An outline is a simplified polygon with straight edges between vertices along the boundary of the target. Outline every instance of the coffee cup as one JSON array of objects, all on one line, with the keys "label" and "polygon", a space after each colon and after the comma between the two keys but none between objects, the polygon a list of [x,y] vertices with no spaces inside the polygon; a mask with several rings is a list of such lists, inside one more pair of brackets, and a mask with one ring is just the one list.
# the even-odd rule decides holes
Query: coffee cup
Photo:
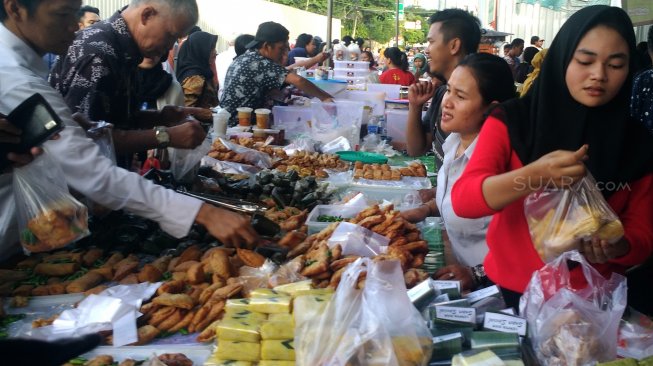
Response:
[{"label": "coffee cup", "polygon": [[253,112],[256,114],[256,122],[257,128],[261,129],[265,129],[268,128],[269,117],[271,112],[271,110],[263,108],[259,108],[261,109],[257,109]]},{"label": "coffee cup", "polygon": [[251,114],[253,109],[248,107],[239,107],[237,109],[239,125],[242,126],[250,126],[251,124]]}]

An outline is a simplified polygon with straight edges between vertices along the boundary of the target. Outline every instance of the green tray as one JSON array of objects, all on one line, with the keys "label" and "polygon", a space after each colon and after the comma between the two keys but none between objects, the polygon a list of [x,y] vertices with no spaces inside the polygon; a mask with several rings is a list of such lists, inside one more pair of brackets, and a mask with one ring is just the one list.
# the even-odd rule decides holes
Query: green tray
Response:
[{"label": "green tray", "polygon": [[364,163],[371,164],[377,163],[378,164],[385,164],[389,159],[383,155],[375,153],[359,151],[340,151],[335,154],[339,155],[342,160],[355,162],[356,161],[360,161]]}]

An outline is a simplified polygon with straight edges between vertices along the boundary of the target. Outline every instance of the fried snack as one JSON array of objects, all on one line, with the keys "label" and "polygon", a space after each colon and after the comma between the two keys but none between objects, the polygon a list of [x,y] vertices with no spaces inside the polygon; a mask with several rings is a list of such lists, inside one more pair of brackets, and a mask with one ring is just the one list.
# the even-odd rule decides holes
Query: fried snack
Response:
[{"label": "fried snack", "polygon": [[152,301],[153,303],[164,306],[169,306],[189,310],[191,309],[196,305],[192,298],[188,295],[184,294],[173,294],[165,293],[155,297]]},{"label": "fried snack", "polygon": [[40,259],[38,255],[33,255],[17,263],[16,266],[17,269],[33,269],[37,264],[41,262],[41,257]]},{"label": "fried snack", "polygon": [[217,326],[223,321],[221,320],[216,320],[209,325],[200,333],[196,339],[197,341],[202,343],[211,341],[211,340],[215,339],[216,335]]},{"label": "fried snack", "polygon": [[187,312],[186,312],[184,316],[178,323],[171,327],[168,331],[172,333],[177,332],[182,329],[188,327],[192,320],[196,311],[192,310]]},{"label": "fried snack", "polygon": [[176,267],[178,263],[180,258],[178,257],[173,257],[169,263],[168,262],[167,270],[165,271],[173,272],[175,267]]},{"label": "fried snack", "polygon": [[140,311],[143,315],[139,318],[139,321],[141,321],[149,323],[150,320],[155,312],[160,309],[160,306],[151,302],[148,303],[141,306]]},{"label": "fried snack", "polygon": [[100,283],[104,280],[103,276],[96,272],[90,271],[84,275],[74,280],[66,286],[67,293],[77,293],[86,291],[94,287]]},{"label": "fried snack", "polygon": [[124,259],[124,255],[118,252],[116,252],[112,254],[102,266],[103,267],[112,267],[123,259]]},{"label": "fried snack", "polygon": [[38,215],[27,222],[27,226],[20,235],[21,244],[31,252],[37,252],[46,251],[61,247],[79,238],[88,232],[88,215],[86,207],[82,205],[76,205],[72,202],[59,203],[48,209],[41,211]]},{"label": "fried snack", "polygon": [[195,303],[199,303],[199,301],[201,294],[205,289],[209,287],[208,283],[204,282],[199,284],[190,286],[187,290],[186,293],[188,295],[192,298]]},{"label": "fried snack", "polygon": [[199,303],[203,305],[204,304],[208,301],[216,290],[224,286],[224,283],[213,283],[213,284],[204,289],[201,293],[199,299]]},{"label": "fried snack", "polygon": [[413,242],[407,244],[399,247],[403,250],[404,250],[408,251],[412,253],[428,253],[428,245],[426,241],[422,240]]},{"label": "fried snack", "polygon": [[230,298],[238,294],[243,288],[242,284],[238,283],[232,283],[234,284],[229,284],[225,286],[214,291],[209,299],[209,303],[211,300],[221,300]]},{"label": "fried snack", "polygon": [[38,328],[46,326],[52,325],[53,322],[58,318],[59,314],[56,314],[46,319],[42,318],[38,318],[32,321],[32,328]]},{"label": "fried snack", "polygon": [[194,260],[190,260],[179,264],[174,268],[173,272],[186,272],[192,266],[201,262]]},{"label": "fried snack", "polygon": [[96,294],[96,295],[107,289],[109,287],[106,285],[98,285],[84,292],[84,296],[88,296],[92,294]]},{"label": "fried snack", "polygon": [[358,225],[367,229],[371,228],[371,227],[376,225],[379,224],[385,220],[384,216],[382,215],[372,215],[374,216],[369,216],[357,222],[357,226]]},{"label": "fried snack", "polygon": [[185,281],[186,279],[186,272],[173,272],[172,275],[172,280],[178,280]]},{"label": "fried snack", "polygon": [[117,269],[125,264],[132,262],[139,262],[139,258],[134,254],[130,254],[126,257],[125,257],[113,265],[114,270],[118,270]]},{"label": "fried snack", "polygon": [[101,267],[90,271],[95,272],[103,276],[104,279],[108,281],[112,280],[114,274],[113,269],[109,266],[103,266]]},{"label": "fried snack", "polygon": [[80,267],[79,263],[39,263],[35,268],[33,272],[40,275],[57,277],[68,276],[76,272]]},{"label": "fried snack", "polygon": [[200,261],[202,255],[202,251],[198,245],[191,245],[183,251],[181,255],[179,257],[178,264],[184,263],[184,262],[192,260],[195,261]]},{"label": "fried snack", "polygon": [[31,290],[31,295],[34,296],[45,296],[49,295],[49,286],[47,285],[41,285],[36,287]]},{"label": "fried snack", "polygon": [[74,262],[81,263],[82,259],[83,253],[78,252],[62,251],[57,251],[57,252],[47,255],[43,257],[42,262],[46,263],[63,262]]},{"label": "fried snack", "polygon": [[177,308],[173,313],[157,325],[157,329],[161,331],[167,331],[174,326],[180,322],[186,314],[186,310],[181,309]]},{"label": "fried snack", "polygon": [[160,332],[157,328],[150,325],[146,325],[138,328],[138,341],[132,345],[141,345],[146,344],[150,342],[160,334]]},{"label": "fried snack", "polygon": [[212,252],[208,260],[208,264],[207,268],[210,270],[208,272],[216,275],[225,280],[231,277],[231,266],[227,252],[223,250],[216,250]]},{"label": "fried snack", "polygon": [[[200,322],[196,325],[195,329],[198,331],[202,331],[207,327],[213,322],[221,317],[224,311],[226,301],[221,300],[211,303],[210,302],[210,309],[206,317],[200,320]],[[208,304],[204,306],[209,306]]]},{"label": "fried snack", "polygon": [[128,275],[118,282],[122,285],[134,284],[138,284],[139,282],[138,277],[136,273],[132,273]]},{"label": "fried snack", "polygon": [[242,260],[244,264],[248,266],[257,268],[263,265],[265,261],[265,257],[253,251],[245,249],[237,248],[237,253],[238,257]]},{"label": "fried snack", "polygon": [[113,364],[114,360],[112,356],[108,355],[100,355],[85,363],[84,366],[109,366]]},{"label": "fried snack", "polygon": [[308,234],[295,230],[289,232],[280,240],[278,244],[281,246],[289,248],[293,248],[306,239],[307,235]]},{"label": "fried snack", "polygon": [[153,283],[159,281],[163,276],[163,274],[159,268],[152,264],[145,264],[137,276],[140,283],[147,282]]},{"label": "fried snack", "polygon": [[347,257],[336,260],[330,263],[330,269],[333,271],[337,271],[344,268],[345,267],[349,264],[354,262],[357,259],[361,257],[357,256],[347,256]]},{"label": "fried snack", "polygon": [[199,284],[205,281],[206,277],[203,269],[204,267],[202,263],[197,262],[190,267],[187,271],[186,276],[186,282],[192,285]]},{"label": "fried snack", "polygon": [[[158,258],[151,263],[151,265],[158,269],[161,273],[165,273],[167,270],[167,268],[170,263],[172,259],[172,256],[166,255],[167,256],[162,256]],[[157,281],[152,281],[155,282]]]},{"label": "fried snack", "polygon": [[82,264],[87,267],[91,267],[97,260],[101,259],[104,254],[104,250],[99,248],[92,248],[85,252],[83,256],[82,257]]},{"label": "fried snack", "polygon": [[185,287],[185,285],[183,281],[179,280],[173,280],[164,283],[158,288],[156,293],[157,295],[161,295],[165,293],[173,294],[177,294],[183,292]]},{"label": "fried snack", "polygon": [[[176,308],[174,307],[165,306],[158,309],[152,313],[150,319],[148,320],[148,324],[154,326],[156,326],[161,323],[176,311]],[[159,305],[157,304],[152,301],[153,305]]]},{"label": "fried snack", "polygon": [[123,259],[122,263],[118,264],[114,267],[115,269],[115,273],[112,281],[119,281],[121,280],[130,274],[135,272],[138,268],[139,264],[138,261],[126,261],[125,263]]},{"label": "fried snack", "polygon": [[126,359],[122,361],[118,366],[136,366],[137,364],[137,362],[135,360],[131,359]]},{"label": "fried snack", "polygon": [[[13,290],[12,294],[13,295],[15,300],[17,297],[24,297],[26,298],[30,296],[32,290],[36,287],[33,285],[23,284]],[[21,306],[15,306],[18,307],[23,307]]]},{"label": "fried snack", "polygon": [[[183,354],[179,353],[167,353],[159,356],[158,355],[158,359],[166,365],[169,366],[193,366],[193,362],[189,359]],[[209,118],[210,120],[210,113]]]},{"label": "fried snack", "polygon": [[308,277],[312,277],[327,271],[329,263],[329,249],[326,243],[322,243],[307,253],[305,259],[305,267],[301,270],[301,275]]}]

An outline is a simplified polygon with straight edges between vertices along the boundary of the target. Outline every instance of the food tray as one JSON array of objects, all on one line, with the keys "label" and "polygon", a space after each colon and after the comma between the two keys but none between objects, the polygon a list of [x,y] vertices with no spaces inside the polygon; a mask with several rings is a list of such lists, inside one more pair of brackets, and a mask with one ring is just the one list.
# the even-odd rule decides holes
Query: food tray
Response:
[{"label": "food tray", "polygon": [[[340,216],[346,219],[353,217],[353,215],[343,215],[343,205],[317,205],[309,214],[306,221],[306,225],[308,226],[308,235],[312,234],[317,233],[321,231],[331,224],[333,222],[319,222],[318,217],[322,215]],[[361,210],[365,208],[362,206]]]},{"label": "food tray", "polygon": [[110,355],[114,357],[114,361],[121,362],[128,358],[138,361],[151,358],[153,354],[160,355],[166,353],[181,353],[194,362],[192,364],[201,366],[210,356],[214,345],[210,345],[182,346],[169,345],[165,347],[157,346],[124,346],[120,347],[102,346],[98,347],[91,351],[81,356],[85,358],[90,359],[100,355]]}]

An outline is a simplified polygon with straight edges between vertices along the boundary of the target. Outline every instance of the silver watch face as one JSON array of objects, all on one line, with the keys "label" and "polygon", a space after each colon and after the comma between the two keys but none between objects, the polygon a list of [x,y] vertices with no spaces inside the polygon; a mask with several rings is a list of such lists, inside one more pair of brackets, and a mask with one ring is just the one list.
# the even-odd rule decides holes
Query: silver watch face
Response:
[{"label": "silver watch face", "polygon": [[156,128],[155,131],[155,136],[157,140],[157,142],[161,145],[168,144],[169,142],[169,134],[166,130],[165,128]]}]

